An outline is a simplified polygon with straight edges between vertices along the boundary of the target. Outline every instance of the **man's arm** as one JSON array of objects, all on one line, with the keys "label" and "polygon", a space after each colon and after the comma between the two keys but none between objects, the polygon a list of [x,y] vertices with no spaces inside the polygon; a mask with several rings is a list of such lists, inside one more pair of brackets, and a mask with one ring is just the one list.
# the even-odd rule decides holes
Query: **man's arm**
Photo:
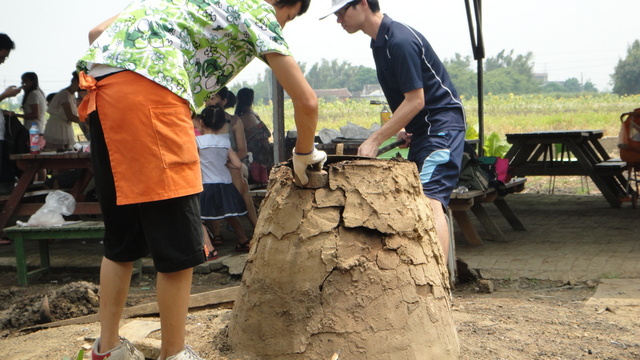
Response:
[{"label": "man's arm", "polygon": [[116,20],[119,15],[120,14],[118,14],[96,26],[89,32],[89,43],[92,44],[102,33],[103,32]]},{"label": "man's arm", "polygon": [[21,87],[11,86],[9,86],[4,92],[0,94],[0,101],[10,97],[14,97],[19,94],[22,89]]},{"label": "man's arm", "polygon": [[280,54],[272,53],[265,56],[268,63],[278,81],[291,98],[294,106],[294,113],[296,126],[298,135],[295,148],[298,153],[305,154],[313,151],[318,118],[318,101],[314,91],[308,83],[294,58]]},{"label": "man's arm", "polygon": [[378,149],[382,143],[402,130],[421,110],[424,106],[424,94],[423,87],[404,93],[405,98],[401,104],[396,110],[389,121],[367,139],[358,149],[358,156],[376,157]]}]

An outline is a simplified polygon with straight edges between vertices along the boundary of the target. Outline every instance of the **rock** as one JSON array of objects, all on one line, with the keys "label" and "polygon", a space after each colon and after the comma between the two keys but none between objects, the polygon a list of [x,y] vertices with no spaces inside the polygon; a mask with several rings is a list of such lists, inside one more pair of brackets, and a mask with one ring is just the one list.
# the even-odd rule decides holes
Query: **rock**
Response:
[{"label": "rock", "polygon": [[211,273],[210,265],[206,262],[205,263],[198,265],[195,267],[194,268],[194,273],[199,274],[207,274]]},{"label": "rock", "polygon": [[224,266],[228,267],[228,271],[230,275],[241,276],[244,270],[248,255],[246,254],[240,254],[238,255],[225,257],[225,259],[221,262]]},{"label": "rock", "polygon": [[486,293],[490,293],[494,292],[494,282],[491,280],[484,279],[480,279],[478,282],[477,287],[479,292]]},{"label": "rock", "polygon": [[51,317],[51,313],[49,305],[48,297],[49,296],[45,295],[40,306],[40,312],[39,310],[40,319],[40,323],[48,323],[52,321]]},{"label": "rock", "polygon": [[230,256],[229,255],[226,255],[222,256],[217,259],[208,261],[207,264],[208,264],[211,271],[216,271],[223,268],[224,267],[223,260]]}]

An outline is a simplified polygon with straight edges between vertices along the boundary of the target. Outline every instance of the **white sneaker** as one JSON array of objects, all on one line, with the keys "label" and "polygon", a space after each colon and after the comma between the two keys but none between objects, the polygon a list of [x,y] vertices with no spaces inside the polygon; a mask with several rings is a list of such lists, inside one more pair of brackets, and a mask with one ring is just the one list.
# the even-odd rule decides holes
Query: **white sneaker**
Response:
[{"label": "white sneaker", "polygon": [[115,348],[110,350],[107,352],[102,354],[98,353],[99,347],[100,338],[96,339],[96,340],[93,346],[91,357],[92,360],[146,360],[142,352],[135,348],[133,344],[126,339],[120,336],[121,344]]},{"label": "white sneaker", "polygon": [[205,360],[196,354],[190,346],[186,345],[184,350],[166,359],[167,360]]}]

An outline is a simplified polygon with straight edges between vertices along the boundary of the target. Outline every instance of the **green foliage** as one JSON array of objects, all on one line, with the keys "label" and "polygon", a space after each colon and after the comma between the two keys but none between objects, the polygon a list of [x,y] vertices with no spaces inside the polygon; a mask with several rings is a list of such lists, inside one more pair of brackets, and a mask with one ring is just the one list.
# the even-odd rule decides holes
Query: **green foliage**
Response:
[{"label": "green foliage", "polygon": [[549,82],[541,86],[539,92],[547,94],[556,93],[565,93],[562,95],[566,96],[569,93],[597,93],[598,91],[594,84],[588,80],[585,84],[581,84],[577,78],[570,78],[563,82]]},{"label": "green foliage", "polygon": [[[494,57],[487,58],[484,62],[483,89],[484,94],[516,94],[521,95],[525,94],[546,93],[597,92],[594,84],[588,81],[583,84],[575,78],[571,78],[562,83],[552,82],[543,85],[533,77],[533,56],[532,52],[522,55],[514,55],[513,49],[509,52],[502,50]],[[445,59],[443,62],[459,94],[465,98],[477,96],[477,73],[472,69],[473,65],[470,57],[463,57],[459,54],[455,54],[454,58],[449,60]]]},{"label": "green foliage", "polygon": [[463,57],[458,53],[456,53],[454,59],[444,59],[443,63],[459,95],[467,97],[471,97],[477,95],[477,79],[476,72],[471,69],[472,64],[470,56]]},{"label": "green foliage", "polygon": [[[500,134],[493,132],[489,136],[485,136],[484,142],[483,144],[484,156],[489,156],[504,157],[510,146],[506,141],[501,138]],[[475,140],[479,139],[479,133],[476,125],[474,126],[470,126],[468,127],[465,135],[465,139],[470,140]]]},{"label": "green foliage", "polygon": [[362,90],[365,84],[377,83],[376,70],[362,66],[352,66],[349,62],[345,61],[339,63],[338,60],[330,60],[323,59],[318,63],[314,64],[305,75],[306,79],[314,89],[327,89],[346,88],[352,92],[358,92]]},{"label": "green foliage", "polygon": [[485,137],[484,146],[483,145],[484,152],[484,156],[492,156],[504,158],[504,156],[510,147],[510,146],[506,141],[502,140],[499,134],[493,131],[489,136]]},{"label": "green foliage", "polygon": [[[631,111],[640,104],[640,95],[626,96],[619,96],[612,94],[595,94],[591,95],[558,93],[549,95],[489,95],[484,98],[484,125],[485,134],[497,133],[504,140],[507,133],[561,130],[603,129],[605,136],[617,136],[620,125],[620,114]],[[319,99],[319,111],[318,130],[323,128],[338,129],[350,122],[366,128],[379,123],[381,106],[371,106],[367,100],[356,99],[329,102]],[[477,98],[464,99],[468,125],[467,139],[478,138]],[[256,104],[254,109],[272,130],[272,105]],[[293,107],[290,100],[285,100],[285,129],[289,130],[294,129]]]},{"label": "green foliage", "polygon": [[[80,349],[80,350],[76,356],[75,355],[74,360],[82,360],[84,357],[84,349]],[[70,358],[65,356],[62,360],[70,360]]]},{"label": "green foliage", "polygon": [[467,128],[465,136],[465,139],[470,140],[480,139],[479,138],[479,134],[477,128],[471,126]]},{"label": "green foliage", "polygon": [[640,94],[640,40],[636,40],[629,46],[626,58],[619,61],[614,70],[614,73],[611,77],[614,85],[612,90],[615,94],[622,95]]}]

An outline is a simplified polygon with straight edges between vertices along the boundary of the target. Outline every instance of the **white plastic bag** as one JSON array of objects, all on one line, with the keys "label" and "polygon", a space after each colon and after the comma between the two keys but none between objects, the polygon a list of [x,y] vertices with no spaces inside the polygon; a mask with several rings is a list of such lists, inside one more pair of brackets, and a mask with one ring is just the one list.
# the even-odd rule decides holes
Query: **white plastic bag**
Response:
[{"label": "white plastic bag", "polygon": [[61,225],[65,223],[63,216],[68,216],[74,213],[76,202],[72,195],[63,191],[57,190],[48,194],[45,200],[45,204],[32,215],[26,223],[18,221],[17,224],[23,226],[44,226]]}]

